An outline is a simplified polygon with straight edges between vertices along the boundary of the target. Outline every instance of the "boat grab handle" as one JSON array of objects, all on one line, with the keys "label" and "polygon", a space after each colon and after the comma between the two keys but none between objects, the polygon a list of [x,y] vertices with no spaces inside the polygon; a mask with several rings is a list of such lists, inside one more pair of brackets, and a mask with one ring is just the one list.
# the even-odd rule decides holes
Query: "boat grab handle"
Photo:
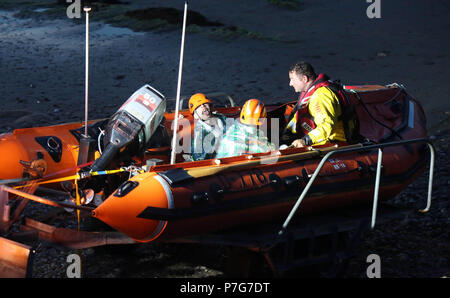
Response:
[{"label": "boat grab handle", "polygon": [[403,145],[414,143],[425,143],[428,145],[430,152],[430,156],[429,177],[428,188],[427,205],[425,208],[418,211],[423,213],[428,212],[431,206],[432,188],[435,157],[435,148],[429,139],[413,139],[411,140],[385,143],[366,146],[357,148],[339,149],[328,152],[321,160],[306,186],[295,204],[291,210],[282,227],[278,234],[280,236],[284,234],[290,222],[303,200],[306,196],[311,186],[321,170],[323,166],[330,156],[340,153],[342,153],[369,151],[374,149],[378,149],[378,155],[376,176],[374,190],[374,197],[372,211],[371,229],[373,229],[375,225],[378,201],[378,195],[380,179],[381,167],[383,153],[382,148]]}]

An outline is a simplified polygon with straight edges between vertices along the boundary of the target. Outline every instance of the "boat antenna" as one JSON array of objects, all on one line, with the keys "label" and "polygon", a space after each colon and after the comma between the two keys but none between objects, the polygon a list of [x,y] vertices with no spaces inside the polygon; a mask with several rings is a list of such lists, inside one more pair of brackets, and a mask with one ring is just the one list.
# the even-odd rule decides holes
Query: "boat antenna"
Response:
[{"label": "boat antenna", "polygon": [[86,31],[85,52],[86,50],[85,57],[85,116],[84,135],[82,132],[80,137],[79,144],[78,165],[87,163],[90,154],[92,154],[91,149],[91,144],[95,141],[89,137],[88,132],[88,85],[89,63],[89,12],[91,9],[88,5],[82,8],[86,13]]},{"label": "boat antenna", "polygon": [[87,130],[88,126],[88,89],[89,67],[89,11],[91,11],[91,7],[86,6],[82,8],[86,13],[86,26],[85,47],[85,124],[84,137],[88,139],[88,134]]},{"label": "boat antenna", "polygon": [[178,78],[177,94],[176,97],[175,110],[173,136],[172,142],[171,163],[171,164],[175,164],[176,146],[177,135],[178,123],[179,106],[180,98],[180,92],[181,86],[182,70],[184,50],[185,33],[187,14],[187,1],[185,1],[183,22],[182,35],[180,55],[179,69]]}]

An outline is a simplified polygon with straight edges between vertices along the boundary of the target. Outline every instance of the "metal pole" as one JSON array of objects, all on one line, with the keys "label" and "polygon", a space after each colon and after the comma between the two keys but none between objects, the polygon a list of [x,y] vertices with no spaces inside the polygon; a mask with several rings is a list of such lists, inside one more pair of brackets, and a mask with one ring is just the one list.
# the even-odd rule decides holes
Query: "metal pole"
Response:
[{"label": "metal pole", "polygon": [[282,235],[286,229],[289,223],[303,200],[308,192],[312,184],[315,180],[327,159],[331,155],[337,151],[332,151],[330,152],[329,152],[323,157],[308,183],[301,194],[299,198],[286,219],[283,225],[281,230],[279,231],[279,235]]},{"label": "metal pole", "polygon": [[179,104],[180,98],[181,82],[182,74],[182,70],[184,50],[185,33],[187,14],[187,2],[185,2],[183,23],[182,36],[180,55],[179,69],[178,80],[177,92],[176,101],[176,106],[174,120],[172,145],[171,160],[171,164],[175,164],[176,148],[176,141],[178,125]]},{"label": "metal pole", "polygon": [[88,137],[87,129],[88,125],[88,86],[89,64],[89,11],[92,9],[89,7],[84,7],[83,9],[86,13],[86,26],[85,47],[85,124],[84,137]]},{"label": "metal pole", "polygon": [[430,152],[430,156],[429,177],[428,190],[427,205],[425,209],[420,209],[419,211],[424,213],[429,211],[429,210],[431,206],[432,188],[433,180],[434,165],[435,161],[435,150],[433,146],[429,143],[426,144],[428,145]]},{"label": "metal pole", "polygon": [[4,191],[15,194],[24,198],[30,200],[47,205],[55,207],[72,208],[74,209],[87,211],[92,212],[95,208],[87,206],[70,204],[69,203],[59,202],[54,201],[44,198],[27,193],[4,185],[0,185],[0,192]]},{"label": "metal pole", "polygon": [[427,212],[431,206],[432,190],[433,174],[434,170],[435,152],[434,146],[426,139],[413,139],[411,140],[381,144],[371,145],[360,148],[356,148],[342,149],[328,152],[321,160],[314,173],[305,187],[293,208],[292,208],[281,229],[278,233],[278,237],[284,234],[289,223],[296,212],[300,204],[305,197],[312,184],[315,180],[327,159],[332,155],[339,153],[362,152],[369,151],[373,149],[378,149],[377,174],[375,190],[376,194],[374,194],[374,202],[372,216],[372,228],[375,223],[374,213],[376,213],[377,206],[376,206],[378,198],[379,178],[381,167],[382,153],[381,149],[385,147],[404,145],[412,143],[416,143],[423,142],[427,143],[430,149],[430,170],[428,192],[428,196],[427,205],[425,209],[418,211],[423,212]]},{"label": "metal pole", "polygon": [[378,200],[379,188],[381,172],[382,158],[383,152],[381,148],[378,148],[378,154],[377,167],[375,184],[374,193],[374,199],[373,204],[372,215],[371,228],[373,229],[375,225],[376,216]]}]

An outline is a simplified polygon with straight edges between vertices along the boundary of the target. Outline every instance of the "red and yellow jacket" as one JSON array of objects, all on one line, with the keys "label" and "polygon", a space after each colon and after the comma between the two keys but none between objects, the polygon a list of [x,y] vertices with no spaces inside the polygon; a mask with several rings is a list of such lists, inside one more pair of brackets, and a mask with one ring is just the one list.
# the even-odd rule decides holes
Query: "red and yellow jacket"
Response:
[{"label": "red and yellow jacket", "polygon": [[[315,126],[312,130],[308,131],[307,135],[309,136],[313,144],[321,145],[331,141],[346,141],[343,123],[342,121],[338,119],[342,112],[340,104],[336,94],[327,87],[324,86],[317,89],[311,97],[307,107],[308,111],[314,122]],[[300,120],[300,126],[303,124]]]},{"label": "red and yellow jacket", "polygon": [[287,127],[292,133],[296,134],[302,130],[304,136],[308,136],[310,140],[309,145],[321,145],[333,141],[346,141],[343,122],[339,118],[342,113],[341,105],[338,96],[327,86],[331,85],[326,74],[320,74],[308,90],[302,93],[299,99],[298,105],[299,107],[295,115],[288,124]]}]

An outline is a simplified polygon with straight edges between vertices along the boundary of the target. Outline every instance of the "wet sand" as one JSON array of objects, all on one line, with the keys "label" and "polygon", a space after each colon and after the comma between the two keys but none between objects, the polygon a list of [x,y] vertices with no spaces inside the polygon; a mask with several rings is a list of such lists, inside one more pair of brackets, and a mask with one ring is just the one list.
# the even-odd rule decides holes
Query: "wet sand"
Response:
[{"label": "wet sand", "polygon": [[[299,59],[311,62],[318,73],[324,72],[346,84],[387,84],[396,82],[404,85],[409,93],[423,103],[430,129],[449,117],[450,109],[449,60],[449,42],[446,37],[450,31],[448,18],[449,6],[445,1],[382,1],[381,19],[369,19],[366,14],[368,4],[364,1],[301,1],[301,9],[296,10],[280,8],[265,1],[251,1],[245,4],[235,1],[221,2],[220,6],[209,1],[194,1],[188,8],[202,14],[212,21],[244,28],[260,38],[241,37],[229,39],[209,34],[208,27],[201,27],[198,33],[188,32],[186,37],[181,95],[189,95],[198,92],[224,91],[241,103],[250,98],[258,98],[267,103],[296,99],[296,95],[288,84],[288,67]],[[11,11],[1,11],[0,16],[0,71],[3,108],[0,123],[1,131],[33,123],[35,119],[44,124],[80,120],[84,118],[84,26],[82,22],[75,23],[67,18],[50,20],[16,19]],[[90,27],[90,61],[89,118],[109,117],[139,86],[149,83],[168,97],[174,98],[176,94],[181,36],[181,31],[133,33],[129,30],[93,22]],[[169,6],[182,10],[182,1],[132,1],[136,7]],[[16,121],[22,112],[31,122]]]}]

